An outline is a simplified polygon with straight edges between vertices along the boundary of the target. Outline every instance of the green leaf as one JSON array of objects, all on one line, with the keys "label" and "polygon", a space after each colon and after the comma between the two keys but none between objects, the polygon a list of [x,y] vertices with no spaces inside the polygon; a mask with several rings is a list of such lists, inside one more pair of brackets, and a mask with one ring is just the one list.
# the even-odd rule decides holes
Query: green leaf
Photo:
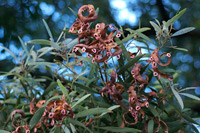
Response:
[{"label": "green leaf", "polygon": [[189,87],[182,89],[177,92],[187,91],[186,90],[196,89],[198,87]]},{"label": "green leaf", "polygon": [[36,40],[32,40],[27,43],[31,43],[36,44],[41,44],[50,45],[51,41],[43,39],[34,39]]},{"label": "green leaf", "polygon": [[61,81],[58,79],[57,82],[59,86],[62,91],[63,94],[66,95],[68,100],[70,100],[70,98],[66,88],[62,85]]},{"label": "green leaf", "polygon": [[99,93],[97,91],[89,87],[88,87],[85,85],[79,82],[74,82],[73,85],[80,87],[80,88],[92,93]]},{"label": "green leaf", "polygon": [[46,103],[42,106],[45,107],[50,103],[48,102],[51,102],[53,100],[60,99],[63,97],[61,96],[55,96],[53,97],[52,97],[46,101]]},{"label": "green leaf", "polygon": [[11,132],[4,130],[0,130],[0,133],[11,133]]},{"label": "green leaf", "polygon": [[74,125],[77,125],[84,128],[91,133],[93,132],[82,123],[76,120],[69,118],[68,117],[68,121]]},{"label": "green leaf", "polygon": [[138,60],[144,56],[144,54],[140,54],[142,55],[139,55],[134,58],[133,58],[126,64],[121,68],[120,69],[118,72],[118,74],[120,74],[125,71],[129,69],[128,68],[134,65]]},{"label": "green leaf", "polygon": [[94,108],[86,110],[85,110],[81,112],[80,112],[74,116],[77,118],[82,117],[84,117],[90,115],[100,114],[105,112],[110,111],[108,109],[104,108]]},{"label": "green leaf", "polygon": [[61,126],[64,132],[67,133],[71,133],[69,129],[64,125]]},{"label": "green leaf", "polygon": [[137,132],[137,133],[142,131],[134,128],[127,128],[113,127],[97,127],[97,128],[105,130],[112,132],[127,132],[125,133],[130,132]]},{"label": "green leaf", "polygon": [[71,126],[72,133],[76,133],[76,130],[73,124],[70,123],[70,128]]},{"label": "green leaf", "polygon": [[29,53],[27,49],[27,48],[24,43],[20,37],[19,35],[18,38],[19,39],[22,46],[26,54],[28,55]]},{"label": "green leaf", "polygon": [[92,94],[88,94],[84,96],[79,99],[76,103],[72,105],[72,109],[73,108],[80,103],[91,95]]},{"label": "green leaf", "polygon": [[49,52],[55,48],[52,47],[44,47],[40,49],[37,51],[42,53],[37,57],[39,58]]},{"label": "green leaf", "polygon": [[189,116],[185,114],[182,114],[182,117],[189,122],[196,124],[200,126],[200,124],[194,120]]},{"label": "green leaf", "polygon": [[151,119],[148,123],[148,133],[153,133],[154,123],[153,119],[152,121]]},{"label": "green leaf", "polygon": [[149,108],[152,114],[156,117],[160,117],[159,113],[158,112],[155,107],[157,106],[155,106],[149,105]]},{"label": "green leaf", "polygon": [[182,110],[184,107],[183,101],[178,92],[175,90],[173,85],[172,84],[171,89],[172,91],[178,101],[178,102],[181,107]]},{"label": "green leaf", "polygon": [[5,47],[0,45],[0,48],[2,48],[8,52],[15,60],[16,61],[20,63],[20,62],[13,52],[12,52],[8,49]]},{"label": "green leaf", "polygon": [[42,107],[38,109],[31,119],[29,123],[30,129],[31,129],[38,123],[42,116],[45,110],[45,107]]},{"label": "green leaf", "polygon": [[142,27],[144,28],[140,28],[135,31],[140,32],[144,32],[152,29],[148,27]]},{"label": "green leaf", "polygon": [[200,101],[200,98],[194,95],[186,93],[178,93],[182,95],[190,98],[193,99]]},{"label": "green leaf", "polygon": [[51,65],[55,64],[56,63],[46,62],[31,62],[27,64],[31,66],[32,65],[38,66],[41,65],[49,66],[47,67],[53,67]]},{"label": "green leaf", "polygon": [[51,40],[50,45],[56,49],[60,50],[61,52],[61,49],[58,44],[53,41],[52,42]]},{"label": "green leaf", "polygon": [[124,43],[132,39],[134,39],[132,38],[136,35],[135,34],[131,34],[129,35],[125,38],[119,41],[117,41],[115,42],[119,45]]},{"label": "green leaf", "polygon": [[42,19],[43,22],[48,33],[52,41],[53,41],[53,37],[49,27],[44,19]]},{"label": "green leaf", "polygon": [[165,27],[169,27],[170,25],[174,23],[174,21],[176,21],[178,19],[185,13],[186,9],[186,8],[182,10],[172,18],[171,19],[167,21]]},{"label": "green leaf", "polygon": [[113,110],[120,107],[120,105],[114,105],[108,108],[109,112],[105,112],[100,115],[100,117],[101,117]]},{"label": "green leaf", "polygon": [[188,49],[183,48],[179,48],[175,47],[176,48],[172,48],[180,51],[188,52]]},{"label": "green leaf", "polygon": [[78,18],[79,18],[78,15],[72,8],[68,7],[73,14]]},{"label": "green leaf", "polygon": [[157,24],[152,21],[150,21],[150,23],[153,27],[156,32],[162,31],[161,30],[161,29]]},{"label": "green leaf", "polygon": [[99,7],[95,10],[96,14],[100,13],[99,12]]},{"label": "green leaf", "polygon": [[189,27],[182,29],[174,33],[171,37],[178,36],[184,34],[185,34],[194,30],[196,28],[192,27]]}]

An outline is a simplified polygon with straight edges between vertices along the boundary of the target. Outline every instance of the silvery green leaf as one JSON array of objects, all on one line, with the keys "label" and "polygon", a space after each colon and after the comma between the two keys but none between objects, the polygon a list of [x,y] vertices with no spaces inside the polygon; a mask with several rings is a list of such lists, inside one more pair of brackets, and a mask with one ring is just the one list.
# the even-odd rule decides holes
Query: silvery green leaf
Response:
[{"label": "silvery green leaf", "polygon": [[176,32],[172,35],[172,37],[177,36],[184,34],[185,34],[194,30],[196,28],[192,27],[188,27],[183,29],[182,29]]}]

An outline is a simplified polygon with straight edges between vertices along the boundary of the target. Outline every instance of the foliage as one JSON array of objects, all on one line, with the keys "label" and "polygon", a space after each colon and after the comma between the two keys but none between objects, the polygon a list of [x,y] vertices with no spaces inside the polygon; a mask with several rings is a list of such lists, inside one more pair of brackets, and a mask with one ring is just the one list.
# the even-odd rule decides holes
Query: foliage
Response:
[{"label": "foliage", "polygon": [[[181,11],[171,19],[161,24],[157,19],[156,22],[150,21],[156,33],[157,42],[152,41],[144,32],[150,29],[146,27],[135,30],[128,28],[129,35],[125,36],[122,31],[122,26],[119,30],[115,25],[107,25],[103,23],[93,24],[97,17],[97,12],[92,5],[85,5],[79,9],[77,21],[68,29],[64,28],[60,35],[56,40],[45,20],[43,20],[44,25],[49,35],[50,40],[36,39],[28,42],[24,42],[18,37],[23,48],[23,54],[18,58],[7,48],[0,46],[10,53],[16,61],[16,66],[8,72],[2,72],[2,75],[6,77],[1,82],[2,89],[1,94],[1,111],[0,116],[2,132],[12,131],[41,132],[126,132],[154,132],[152,131],[167,132],[188,132],[197,130],[193,124],[200,125],[190,117],[191,108],[185,108],[182,95],[193,99],[193,102],[199,101],[199,97],[186,93],[188,90],[195,89],[192,87],[182,89],[177,87],[177,83],[178,71],[167,67],[171,61],[171,53],[162,52],[165,50],[171,48],[178,50],[186,50],[171,45],[171,37],[177,36],[192,31],[193,27],[183,29],[172,34],[173,23],[185,13],[186,9]],[[33,73],[38,70],[47,71],[52,77],[40,76],[32,77]],[[144,43],[146,47],[139,47],[131,44],[133,40]],[[70,33],[78,34],[78,38],[73,39],[65,37]],[[54,57],[54,61],[45,61],[45,55]],[[88,17],[83,16],[81,12],[87,9],[89,13]],[[40,49],[35,48],[38,44],[42,45]],[[162,63],[167,57],[168,59],[166,63]],[[61,57],[62,61],[56,59]]]}]

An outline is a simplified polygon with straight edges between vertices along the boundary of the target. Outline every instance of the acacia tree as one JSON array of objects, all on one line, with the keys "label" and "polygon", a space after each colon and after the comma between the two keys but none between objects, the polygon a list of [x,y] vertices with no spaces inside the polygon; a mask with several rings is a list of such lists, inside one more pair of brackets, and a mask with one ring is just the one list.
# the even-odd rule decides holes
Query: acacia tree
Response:
[{"label": "acacia tree", "polygon": [[[118,28],[114,25],[102,23],[94,23],[98,18],[99,8],[95,10],[94,5],[88,5],[84,5],[78,10],[78,14],[72,10],[77,17],[70,29],[64,28],[57,40],[53,36],[50,29],[44,19],[43,21],[50,38],[50,40],[37,39],[27,42],[23,42],[19,36],[19,39],[24,50],[19,59],[7,48],[0,46],[10,53],[16,61],[16,66],[8,72],[1,74],[6,77],[1,81],[2,85],[1,112],[0,116],[2,132],[12,131],[16,133],[21,132],[89,132],[185,132],[198,131],[194,125],[198,123],[189,116],[191,112],[190,108],[184,108],[183,100],[181,96],[185,96],[194,99],[193,101],[200,100],[199,97],[184,92],[188,90],[195,89],[195,87],[182,88],[178,88],[177,84],[178,72],[168,67],[171,61],[172,53],[163,51],[173,49],[187,51],[186,49],[176,47],[171,44],[171,37],[177,36],[191,31],[195,28],[185,28],[172,34],[173,22],[183,15],[186,9],[183,9],[167,22],[163,21],[162,24],[157,20],[150,22],[156,33],[157,42],[154,42],[143,33],[151,29],[146,27],[135,30],[129,28],[125,30],[131,33],[126,36],[122,27]],[[32,73],[39,70],[48,71],[52,78],[42,76],[33,77]],[[45,61],[44,55],[53,55],[55,60],[51,62]],[[145,47],[140,47],[136,45],[132,45],[132,40],[145,44]],[[68,34],[77,34],[78,37],[73,40],[67,37]],[[39,44],[43,47],[35,50],[34,46]],[[88,16],[84,16],[85,11],[88,12]],[[59,57],[62,61],[56,59]]]}]

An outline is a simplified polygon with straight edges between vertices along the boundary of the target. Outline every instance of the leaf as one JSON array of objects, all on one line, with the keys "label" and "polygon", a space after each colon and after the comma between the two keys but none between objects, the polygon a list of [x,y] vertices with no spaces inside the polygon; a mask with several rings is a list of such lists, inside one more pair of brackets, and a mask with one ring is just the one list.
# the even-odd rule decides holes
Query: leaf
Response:
[{"label": "leaf", "polygon": [[61,52],[61,49],[58,44],[53,41],[51,41],[50,45],[56,49],[60,50]]},{"label": "leaf", "polygon": [[193,99],[200,101],[200,98],[194,95],[186,93],[178,93],[182,95],[190,98]]},{"label": "leaf", "polygon": [[37,55],[35,51],[31,51],[31,54],[33,58],[34,63],[35,62],[37,58]]},{"label": "leaf", "polygon": [[77,125],[84,128],[91,133],[93,132],[82,123],[76,120],[69,118],[68,117],[68,121],[74,125]]},{"label": "leaf", "polygon": [[50,45],[51,41],[42,39],[34,39],[36,40],[32,40],[27,43],[31,43],[36,44],[41,44]]},{"label": "leaf", "polygon": [[194,120],[189,116],[185,114],[182,114],[182,117],[189,122],[196,124],[200,126],[200,124]]},{"label": "leaf", "polygon": [[18,38],[19,39],[22,46],[26,54],[28,55],[29,53],[24,43],[20,37],[19,35]]},{"label": "leaf", "polygon": [[142,131],[134,128],[127,128],[113,127],[97,127],[97,128],[105,130],[112,132],[137,132],[137,133]]},{"label": "leaf", "polygon": [[95,10],[96,14],[100,13],[99,12],[99,7]]},{"label": "leaf", "polygon": [[188,52],[188,50],[184,48],[172,47],[168,47],[171,48],[181,51]]},{"label": "leaf", "polygon": [[55,48],[51,47],[44,47],[40,49],[39,48],[38,52],[43,52],[37,57],[39,58],[49,52]]},{"label": "leaf", "polygon": [[42,19],[43,22],[48,33],[52,41],[53,41],[53,37],[49,27],[44,19]]},{"label": "leaf", "polygon": [[76,86],[80,87],[80,88],[92,93],[99,93],[97,91],[89,87],[88,87],[85,85],[79,82],[74,82],[73,84]]},{"label": "leaf", "polygon": [[45,107],[42,107],[38,109],[31,119],[29,123],[30,129],[31,129],[38,123],[42,116],[45,110]]},{"label": "leaf", "polygon": [[73,108],[80,103],[91,95],[92,94],[88,94],[84,96],[79,99],[76,103],[72,105],[72,109]]},{"label": "leaf", "polygon": [[130,34],[132,35],[129,35],[125,38],[119,41],[117,41],[115,42],[119,45],[124,43],[132,39],[134,39],[132,38],[136,35],[134,34]]},{"label": "leaf", "polygon": [[140,28],[135,31],[140,32],[144,32],[152,29],[148,27],[142,27],[144,28]]},{"label": "leaf", "polygon": [[150,21],[150,23],[153,27],[156,32],[162,31],[161,30],[161,29],[157,24],[152,21]]},{"label": "leaf", "polygon": [[196,28],[192,27],[189,27],[182,29],[174,33],[171,37],[178,36],[184,34],[185,34],[194,30]]},{"label": "leaf", "polygon": [[115,109],[120,107],[120,105],[114,105],[108,108],[109,112],[105,112],[100,115],[100,117],[101,117]]},{"label": "leaf", "polygon": [[68,7],[73,14],[78,18],[79,18],[78,15],[72,8]]},{"label": "leaf", "polygon": [[154,123],[153,119],[152,121],[151,119],[148,123],[148,133],[153,133]]},{"label": "leaf", "polygon": [[182,110],[184,107],[183,101],[182,100],[178,92],[175,90],[173,85],[172,84],[171,89],[172,91],[178,101],[178,102],[181,107]]},{"label": "leaf", "polygon": [[64,125],[61,126],[64,132],[67,133],[71,133],[69,129]]},{"label": "leaf", "polygon": [[108,109],[104,108],[94,108],[86,110],[85,110],[81,112],[80,112],[74,116],[77,118],[80,117],[84,117],[90,115],[100,114],[108,111]]},{"label": "leaf", "polygon": [[72,133],[76,133],[76,130],[73,124],[70,123],[70,128],[71,126]]},{"label": "leaf", "polygon": [[61,81],[58,79],[57,82],[59,86],[62,91],[63,94],[66,95],[68,100],[70,100],[70,98],[66,88],[62,85]]},{"label": "leaf", "polygon": [[159,113],[158,112],[155,108],[155,106],[149,105],[149,108],[152,114],[156,117],[160,117]]},{"label": "leaf", "polygon": [[0,133],[11,133],[11,132],[4,130],[0,130]]},{"label": "leaf", "polygon": [[75,38],[75,39],[71,41],[71,42],[67,44],[67,48],[68,48],[72,49],[78,42],[78,38]]},{"label": "leaf", "polygon": [[20,62],[13,52],[12,52],[8,49],[5,47],[0,45],[0,47],[7,51],[15,60],[16,61],[20,63]]},{"label": "leaf", "polygon": [[189,87],[182,89],[177,92],[187,91],[186,90],[196,89],[198,87]]},{"label": "leaf", "polygon": [[169,27],[170,25],[174,23],[174,21],[176,21],[178,19],[185,13],[186,9],[186,8],[182,10],[172,18],[171,19],[167,21],[165,27]]},{"label": "leaf", "polygon": [[32,62],[27,64],[31,66],[32,65],[38,66],[39,65],[43,65],[51,67],[53,66],[50,66],[56,63],[46,62]]},{"label": "leaf", "polygon": [[48,102],[51,102],[53,100],[57,99],[61,99],[63,97],[61,96],[56,96],[52,97],[46,101],[46,103],[42,106],[45,107],[50,103]]},{"label": "leaf", "polygon": [[120,69],[118,72],[118,74],[120,74],[125,71],[129,69],[128,68],[134,65],[138,60],[144,56],[144,54],[140,54],[142,55],[139,55],[134,58],[133,58],[126,64],[121,68]]}]

